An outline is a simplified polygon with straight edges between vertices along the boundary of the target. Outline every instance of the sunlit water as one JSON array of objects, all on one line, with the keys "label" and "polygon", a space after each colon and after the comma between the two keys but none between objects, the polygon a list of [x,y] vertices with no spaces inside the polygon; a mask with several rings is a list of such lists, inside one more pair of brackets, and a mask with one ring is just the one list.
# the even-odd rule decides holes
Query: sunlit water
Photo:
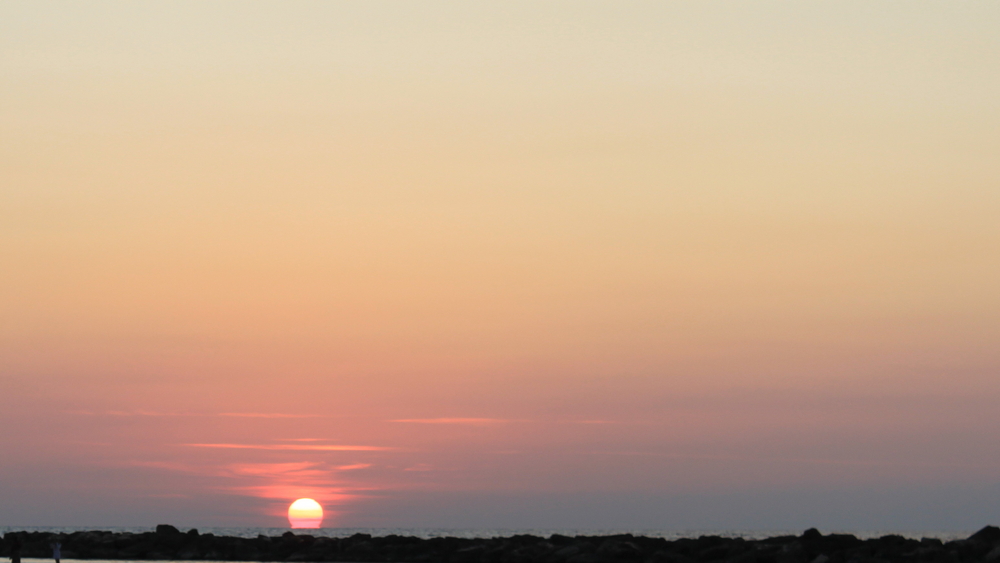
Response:
[{"label": "sunlit water", "polygon": [[[637,536],[658,537],[670,540],[708,535],[749,539],[759,539],[776,536],[801,534],[803,530],[681,530],[631,529],[542,529],[536,528],[514,529],[462,529],[440,528],[333,528],[305,529],[242,527],[198,527],[199,533],[211,533],[217,536],[231,536],[255,539],[258,535],[277,536],[289,531],[299,534],[308,534],[319,537],[347,537],[359,533],[369,534],[373,536],[386,536],[390,535],[413,536],[426,539],[438,537],[479,538],[507,537],[519,534],[527,534],[543,537],[558,534],[569,536],[586,535],[592,536],[630,533]],[[966,538],[977,530],[948,531],[880,530],[832,530],[822,529],[823,533],[850,533],[862,539],[876,538],[888,534],[895,534],[914,539],[935,538],[947,541]],[[27,531],[57,533],[67,533],[96,530],[137,533],[154,531],[154,527],[102,527],[98,526],[78,527],[28,527],[6,526],[0,528],[0,533],[15,531]],[[178,527],[183,531],[188,531],[187,527]]]}]

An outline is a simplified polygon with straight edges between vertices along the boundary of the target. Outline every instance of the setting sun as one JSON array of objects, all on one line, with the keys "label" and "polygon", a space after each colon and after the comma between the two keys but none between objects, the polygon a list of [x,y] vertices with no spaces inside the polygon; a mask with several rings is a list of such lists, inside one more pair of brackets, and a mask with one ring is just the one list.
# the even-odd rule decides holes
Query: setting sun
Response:
[{"label": "setting sun", "polygon": [[289,507],[288,512],[288,517],[291,528],[320,528],[323,518],[323,509],[317,501],[309,498],[300,498],[292,503]]}]

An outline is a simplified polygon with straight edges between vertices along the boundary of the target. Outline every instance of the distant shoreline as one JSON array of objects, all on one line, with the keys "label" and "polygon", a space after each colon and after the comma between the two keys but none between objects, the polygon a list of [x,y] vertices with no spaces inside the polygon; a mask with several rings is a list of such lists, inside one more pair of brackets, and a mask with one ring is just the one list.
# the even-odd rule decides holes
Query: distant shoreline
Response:
[{"label": "distant shoreline", "polygon": [[183,532],[172,526],[162,525],[149,532],[82,531],[62,534],[28,530],[7,532],[0,543],[0,556],[11,557],[11,550],[18,549],[22,558],[51,559],[51,542],[61,541],[63,559],[98,560],[177,560],[232,561],[455,563],[687,563],[725,561],[744,563],[811,563],[923,561],[976,562],[1000,560],[1000,528],[988,526],[965,539],[946,541],[934,538],[913,539],[894,534],[865,540],[849,534],[823,534],[813,528],[799,535],[787,535],[758,539],[749,539],[707,535],[694,538],[668,539],[629,534],[568,536],[555,534],[547,537],[528,535],[488,538],[439,537],[426,539],[400,535],[375,536],[359,533],[345,538],[317,537],[304,530],[254,538],[215,535],[194,530]]}]

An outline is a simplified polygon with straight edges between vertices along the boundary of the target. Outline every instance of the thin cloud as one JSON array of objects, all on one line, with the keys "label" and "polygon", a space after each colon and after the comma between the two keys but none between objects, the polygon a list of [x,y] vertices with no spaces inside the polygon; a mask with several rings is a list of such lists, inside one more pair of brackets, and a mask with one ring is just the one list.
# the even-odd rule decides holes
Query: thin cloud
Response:
[{"label": "thin cloud", "polygon": [[441,424],[474,425],[483,425],[508,423],[515,421],[508,419],[484,418],[420,418],[416,419],[399,419],[391,420],[388,422],[423,424]]},{"label": "thin cloud", "polygon": [[226,412],[215,415],[221,417],[231,417],[254,418],[324,418],[328,415],[312,414],[299,414],[277,413],[252,413]]},{"label": "thin cloud", "polygon": [[591,420],[578,420],[568,421],[569,423],[576,424],[618,424],[620,421],[597,419]]},{"label": "thin cloud", "polygon": [[[353,493],[354,489],[348,488],[337,488],[325,485],[316,486],[312,485],[303,485],[296,483],[281,483],[277,484],[221,487],[217,491],[273,500],[284,500],[303,497],[312,498],[323,503],[343,504],[356,499],[361,496]],[[328,506],[326,511],[329,515],[331,507]]]},{"label": "thin cloud", "polygon": [[249,463],[199,466],[170,462],[136,462],[127,465],[211,478],[209,489],[220,493],[279,500],[285,500],[303,497],[313,498],[325,503],[339,504],[349,502],[358,497],[361,492],[380,489],[345,480],[344,476],[355,470],[371,467],[370,463],[336,466],[321,462]]},{"label": "thin cloud", "polygon": [[356,496],[351,492],[354,488],[340,481],[337,477],[338,468],[315,462],[290,463],[233,464],[224,467],[223,471],[243,484],[223,486],[219,489],[238,494],[271,499],[285,499],[303,497],[314,498],[323,502],[348,502]]},{"label": "thin cloud", "polygon": [[99,411],[73,410],[64,412],[68,414],[90,416],[135,417],[227,417],[250,418],[283,419],[316,418],[329,418],[331,415],[313,414],[283,413],[226,412],[222,413],[171,412],[167,411],[158,411],[136,410],[129,411],[115,410]]},{"label": "thin cloud", "polygon": [[198,413],[150,411],[141,410],[127,411],[112,410],[106,411],[96,411],[77,410],[73,411],[65,411],[69,414],[88,416],[102,416],[125,417],[178,417],[201,416],[212,416]]},{"label": "thin cloud", "polygon": [[434,471],[434,468],[431,464],[422,463],[410,467],[404,468],[403,471],[410,472],[425,472]]},{"label": "thin cloud", "polygon": [[678,454],[649,451],[589,451],[580,453],[588,455],[655,457],[665,459],[692,461],[756,462],[773,462],[818,465],[889,467],[901,466],[908,467],[916,466],[934,468],[955,468],[976,469],[990,467],[986,465],[944,462],[934,462],[903,460],[853,459],[815,458],[729,455],[695,454]]},{"label": "thin cloud", "polygon": [[195,466],[182,463],[159,461],[130,461],[126,465],[137,467],[159,469],[181,473],[203,475],[207,474],[212,475],[218,475],[217,471],[213,469],[200,466]]},{"label": "thin cloud", "polygon": [[266,450],[293,451],[386,451],[393,450],[393,448],[374,446],[352,445],[299,444],[244,444],[222,443],[190,443],[181,445],[189,447],[220,449],[243,449]]},{"label": "thin cloud", "polygon": [[250,463],[232,464],[224,466],[225,470],[233,475],[246,476],[266,477],[289,476],[302,480],[306,478],[315,479],[325,479],[329,474],[324,464],[313,462],[294,462],[292,463]]},{"label": "thin cloud", "polygon": [[361,463],[363,464],[354,464],[350,465],[336,466],[335,469],[341,471],[347,471],[363,469],[367,468],[372,467],[372,464],[367,464]]},{"label": "thin cloud", "polygon": [[549,420],[533,421],[529,419],[474,418],[470,417],[446,417],[442,418],[424,418],[392,419],[387,422],[422,424],[488,425],[493,424],[502,424],[522,422],[533,422],[563,424],[603,425],[612,424],[622,424],[622,421],[602,419],[560,420]]}]

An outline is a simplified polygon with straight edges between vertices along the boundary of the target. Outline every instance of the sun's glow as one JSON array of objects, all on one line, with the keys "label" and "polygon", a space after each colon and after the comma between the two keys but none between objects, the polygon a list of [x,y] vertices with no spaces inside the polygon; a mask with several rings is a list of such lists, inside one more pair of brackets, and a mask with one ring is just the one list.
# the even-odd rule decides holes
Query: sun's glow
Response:
[{"label": "sun's glow", "polygon": [[320,528],[323,518],[323,510],[319,503],[312,499],[308,498],[300,498],[292,503],[289,507],[288,512],[288,517],[291,528]]}]

